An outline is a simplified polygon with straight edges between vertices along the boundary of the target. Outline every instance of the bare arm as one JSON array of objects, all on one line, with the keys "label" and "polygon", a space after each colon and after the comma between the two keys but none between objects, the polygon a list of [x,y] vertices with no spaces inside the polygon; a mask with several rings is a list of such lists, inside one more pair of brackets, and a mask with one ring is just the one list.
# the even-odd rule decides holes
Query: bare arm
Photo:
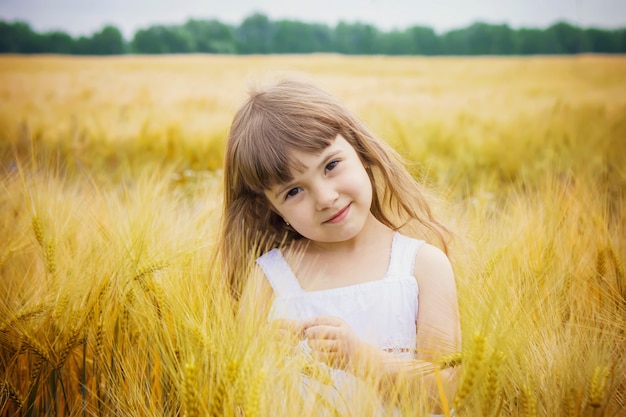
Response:
[{"label": "bare arm", "polygon": [[[425,243],[418,252],[416,258],[414,275],[418,283],[419,291],[419,308],[417,324],[417,360],[435,367],[434,362],[440,361],[442,356],[461,351],[461,332],[459,316],[457,290],[453,271],[449,259],[441,250]],[[441,378],[447,400],[451,401],[456,391],[457,379],[457,369],[448,369],[440,372]],[[440,396],[435,377],[432,373],[422,379],[437,409]]]},{"label": "bare arm", "polygon": [[461,347],[461,333],[459,317],[457,293],[453,270],[447,257],[441,250],[425,243],[417,254],[414,273],[419,289],[419,309],[417,323],[417,336],[418,358],[425,360],[432,360],[444,353],[458,352]]},{"label": "bare arm", "polygon": [[[440,397],[436,379],[433,371],[438,366],[435,362],[443,355],[460,351],[461,345],[461,337],[456,286],[452,269],[449,260],[442,251],[432,245],[423,245],[417,254],[414,274],[419,286],[419,310],[417,324],[417,359],[400,359],[359,340],[349,326],[339,318],[325,316],[313,318],[303,323],[304,331],[316,357],[332,366],[347,369],[361,377],[379,381],[383,391],[393,391],[393,387],[404,384],[424,386],[428,390],[429,396],[433,401],[433,409],[438,410]],[[454,370],[445,370],[440,372],[441,381],[447,398],[451,401],[456,386],[456,374]]]}]

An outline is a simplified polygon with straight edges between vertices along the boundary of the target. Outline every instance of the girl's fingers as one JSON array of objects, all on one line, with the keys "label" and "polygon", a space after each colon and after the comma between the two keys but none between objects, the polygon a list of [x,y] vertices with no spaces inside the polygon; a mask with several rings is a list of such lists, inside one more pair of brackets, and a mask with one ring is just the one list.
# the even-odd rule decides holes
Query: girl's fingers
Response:
[{"label": "girl's fingers", "polygon": [[307,342],[309,346],[313,352],[337,352],[337,343],[335,340],[315,339],[308,339]]},{"label": "girl's fingers", "polygon": [[295,320],[285,319],[278,319],[273,322],[277,327],[279,329],[279,333],[286,336],[294,336],[298,338],[302,338],[304,328],[299,322]]},{"label": "girl's fingers", "polygon": [[317,325],[312,327],[304,328],[303,336],[309,340],[314,339],[337,339],[337,328],[333,326],[323,325]]}]

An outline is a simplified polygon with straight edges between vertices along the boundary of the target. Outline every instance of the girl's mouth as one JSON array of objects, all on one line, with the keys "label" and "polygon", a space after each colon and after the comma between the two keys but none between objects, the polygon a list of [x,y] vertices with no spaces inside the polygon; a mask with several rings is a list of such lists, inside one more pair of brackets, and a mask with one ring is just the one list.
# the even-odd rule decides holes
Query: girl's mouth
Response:
[{"label": "girl's mouth", "polygon": [[329,219],[323,223],[327,223],[331,224],[340,222],[348,215],[351,204],[351,203],[345,207],[341,210],[335,214]]}]

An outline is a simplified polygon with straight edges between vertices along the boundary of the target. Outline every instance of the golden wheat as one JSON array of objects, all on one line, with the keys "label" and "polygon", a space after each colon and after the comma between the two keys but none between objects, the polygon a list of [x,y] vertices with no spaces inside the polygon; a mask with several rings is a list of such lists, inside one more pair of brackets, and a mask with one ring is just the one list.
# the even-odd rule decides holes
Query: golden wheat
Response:
[{"label": "golden wheat", "polygon": [[198,382],[197,367],[192,363],[187,363],[185,366],[185,371],[183,381],[183,403],[186,417],[198,417],[200,414],[200,401],[197,390]]},{"label": "golden wheat", "polygon": [[35,216],[32,217],[32,226],[33,230],[36,240],[41,247],[43,248],[44,246],[43,233],[41,221],[39,217],[35,215]]},{"label": "golden wheat", "polygon": [[454,368],[462,364],[462,359],[463,355],[462,352],[457,352],[445,355],[444,355],[439,359],[438,363],[440,369]]},{"label": "golden wheat", "polygon": [[[0,414],[64,415],[85,414],[121,416],[195,414],[307,416],[351,410],[354,415],[372,415],[381,410],[377,395],[370,387],[342,397],[341,405],[302,392],[302,376],[330,384],[329,370],[276,343],[264,319],[252,313],[240,321],[219,268],[213,261],[220,220],[224,136],[250,81],[274,76],[277,68],[310,73],[316,82],[336,94],[411,162],[411,172],[442,198],[432,200],[436,214],[455,231],[450,253],[457,281],[464,346],[462,352],[440,358],[437,367],[458,367],[458,394],[451,404],[458,415],[618,415],[626,406],[626,348],[625,219],[624,76],[626,60],[618,56],[474,58],[378,58],[315,55],[251,57],[220,56],[77,58],[0,56],[0,190],[0,236],[8,237],[0,252],[0,368],[3,372]],[[429,403],[423,391],[408,391],[397,406],[406,415],[428,414]]]},{"label": "golden wheat", "polygon": [[485,336],[478,331],[474,334],[472,347],[466,360],[463,361],[464,365],[462,369],[462,376],[454,402],[454,408],[459,408],[472,390],[475,384],[477,373],[483,364],[485,345]]},{"label": "golden wheat", "polygon": [[81,332],[82,330],[79,326],[71,331],[70,335],[64,347],[60,351],[58,355],[58,360],[56,366],[55,364],[56,369],[61,369],[64,365],[72,350],[80,343],[83,336]]},{"label": "golden wheat", "polygon": [[589,392],[589,402],[591,407],[596,408],[601,407],[604,403],[605,393],[607,381],[609,377],[610,369],[606,366],[597,366],[594,370],[590,385]]},{"label": "golden wheat", "polygon": [[103,360],[103,356],[104,350],[103,346],[104,332],[104,320],[101,314],[97,320],[95,327],[94,342],[94,349],[95,355],[98,360]]},{"label": "golden wheat", "polygon": [[29,333],[24,333],[22,337],[23,337],[23,341],[26,347],[41,358],[43,360],[50,364],[54,364],[56,362],[53,356],[54,353],[46,346],[38,341],[37,337]]},{"label": "golden wheat", "polygon": [[484,415],[493,415],[494,413],[493,408],[495,404],[494,401],[499,397],[499,383],[502,363],[504,359],[504,355],[501,351],[497,351],[492,354],[490,359],[488,362],[488,368],[485,380],[484,390],[481,397],[484,399],[483,410]]},{"label": "golden wheat", "polygon": [[259,369],[250,387],[250,391],[248,393],[247,400],[245,406],[245,415],[252,417],[257,417],[261,416],[261,394],[263,385],[265,382],[265,369]]},{"label": "golden wheat", "polygon": [[2,391],[6,392],[7,397],[15,404],[18,409],[21,409],[24,403],[24,400],[18,392],[16,388],[12,385],[10,381],[3,381],[3,389]]},{"label": "golden wheat", "polygon": [[211,392],[211,396],[209,400],[209,405],[208,416],[215,417],[222,416],[224,412],[225,401],[226,391],[226,380],[225,382],[226,375],[217,374],[212,382]]},{"label": "golden wheat", "polygon": [[537,400],[535,394],[532,390],[528,385],[522,386],[521,399],[525,417],[537,417]]},{"label": "golden wheat", "polygon": [[54,239],[50,239],[47,243],[45,249],[45,261],[47,270],[51,275],[55,275],[57,269],[56,256],[56,243]]},{"label": "golden wheat", "polygon": [[565,402],[564,400],[564,416],[571,417],[578,416],[578,408],[576,400],[576,393],[574,388],[572,388],[567,391]]}]

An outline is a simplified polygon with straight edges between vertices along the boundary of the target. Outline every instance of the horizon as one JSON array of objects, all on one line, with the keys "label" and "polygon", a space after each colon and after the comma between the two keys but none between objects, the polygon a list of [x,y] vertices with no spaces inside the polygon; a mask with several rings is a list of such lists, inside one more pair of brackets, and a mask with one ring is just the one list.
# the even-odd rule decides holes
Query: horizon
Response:
[{"label": "horizon", "polygon": [[560,21],[583,28],[593,27],[608,30],[626,28],[626,2],[618,0],[599,0],[594,2],[587,0],[532,0],[520,4],[513,1],[505,2],[494,0],[454,1],[441,1],[434,4],[428,2],[404,0],[389,0],[384,4],[379,0],[345,0],[337,3],[331,0],[305,1],[284,4],[281,0],[260,0],[252,3],[241,0],[233,0],[224,5],[208,0],[112,0],[107,3],[88,4],[77,0],[59,0],[53,3],[49,0],[0,0],[0,19],[6,21],[22,21],[38,32],[62,31],[74,36],[90,35],[109,25],[117,27],[126,39],[130,39],[138,30],[157,25],[183,25],[188,19],[207,20],[214,19],[226,24],[237,26],[246,18],[255,13],[261,13],[272,21],[285,20],[294,20],[309,24],[324,24],[334,28],[339,22],[369,24],[381,31],[401,30],[413,26],[431,27],[437,34],[467,27],[477,22],[495,25],[507,25],[513,29],[528,28],[544,29]]}]

